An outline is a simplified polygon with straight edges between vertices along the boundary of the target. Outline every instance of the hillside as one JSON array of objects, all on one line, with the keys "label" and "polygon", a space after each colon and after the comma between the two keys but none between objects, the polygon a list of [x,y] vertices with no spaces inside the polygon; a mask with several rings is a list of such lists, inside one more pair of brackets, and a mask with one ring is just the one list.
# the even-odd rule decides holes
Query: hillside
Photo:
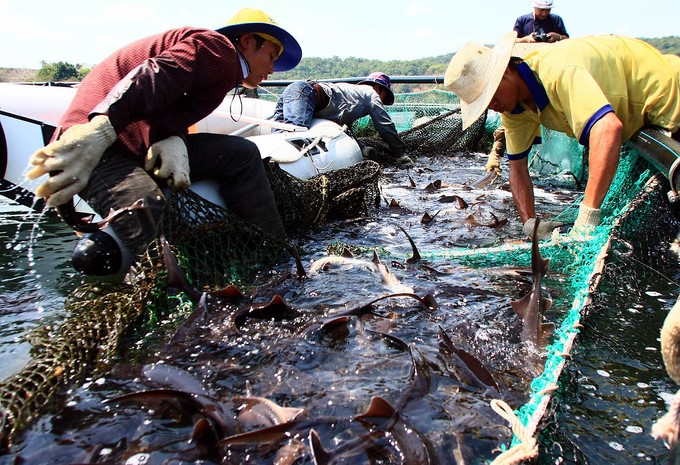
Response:
[{"label": "hillside", "polygon": [[[365,76],[371,72],[379,70],[389,75],[400,76],[443,75],[453,53],[414,60],[399,60],[383,61],[352,57],[343,59],[337,56],[330,58],[305,57],[297,67],[290,71],[276,74],[271,78],[279,80],[316,79]],[[20,68],[0,68],[0,82],[23,82],[36,80],[39,70]],[[680,36],[668,36],[659,38],[641,38],[665,53],[680,55]],[[417,86],[403,85],[394,90],[401,92],[417,90]]]},{"label": "hillside", "polygon": [[35,69],[19,68],[0,68],[0,82],[23,82],[34,81],[37,74],[39,70]]}]

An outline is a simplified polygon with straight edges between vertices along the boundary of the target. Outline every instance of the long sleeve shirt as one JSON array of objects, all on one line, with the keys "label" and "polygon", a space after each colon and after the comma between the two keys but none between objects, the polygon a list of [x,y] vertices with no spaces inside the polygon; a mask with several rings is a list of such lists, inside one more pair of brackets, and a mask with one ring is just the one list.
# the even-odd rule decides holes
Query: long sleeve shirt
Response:
[{"label": "long sleeve shirt", "polygon": [[382,103],[378,94],[371,86],[345,83],[331,83],[319,82],[319,84],[329,97],[329,103],[327,107],[314,113],[315,117],[331,120],[341,125],[346,125],[350,127],[357,119],[369,115],[379,136],[387,143],[394,157],[402,156],[406,149],[405,145],[398,135],[396,128],[387,111]]},{"label": "long sleeve shirt", "polygon": [[116,51],[99,64],[83,79],[72,102],[60,121],[63,131],[76,124],[86,123],[95,114],[107,114],[118,136],[116,143],[137,157],[144,157],[149,146],[174,134],[185,138],[188,127],[210,114],[243,78],[243,72],[236,49],[226,36],[212,30],[186,27],[172,30],[136,41]]}]

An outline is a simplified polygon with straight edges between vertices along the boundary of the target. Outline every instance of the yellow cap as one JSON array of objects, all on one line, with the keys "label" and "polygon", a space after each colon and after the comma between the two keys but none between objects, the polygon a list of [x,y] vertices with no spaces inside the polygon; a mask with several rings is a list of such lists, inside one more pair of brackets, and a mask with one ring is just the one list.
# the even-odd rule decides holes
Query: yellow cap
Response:
[{"label": "yellow cap", "polygon": [[228,22],[226,26],[216,30],[229,37],[233,37],[246,33],[252,33],[260,35],[266,40],[270,41],[279,47],[279,57],[276,61],[274,67],[274,71],[285,71],[293,68],[301,61],[302,53],[299,43],[289,33],[279,26],[277,22],[263,11],[258,9],[244,8],[237,12]]}]

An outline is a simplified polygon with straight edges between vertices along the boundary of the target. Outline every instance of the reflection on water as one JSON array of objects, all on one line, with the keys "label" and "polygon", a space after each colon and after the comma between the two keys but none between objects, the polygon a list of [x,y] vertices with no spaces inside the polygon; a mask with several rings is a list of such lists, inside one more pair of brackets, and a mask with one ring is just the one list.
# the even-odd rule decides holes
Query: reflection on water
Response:
[{"label": "reflection on water", "polygon": [[70,266],[70,252],[69,245],[75,237],[72,230],[56,219],[41,216],[5,200],[0,200],[0,243],[5,250],[0,257],[0,379],[4,379],[22,368],[28,359],[29,344],[26,340],[27,334],[35,327],[51,322],[58,322],[63,316],[63,301],[72,288],[78,283],[78,278]]},{"label": "reflection on water", "polygon": [[[528,283],[500,269],[468,269],[442,259],[428,261],[429,269],[405,264],[412,250],[399,226],[408,231],[422,251],[434,252],[461,246],[497,245],[518,238],[520,226],[505,183],[481,192],[462,186],[482,175],[483,160],[462,154],[453,168],[450,160],[430,160],[408,173],[417,185],[411,187],[406,171],[387,171],[382,184],[384,203],[374,217],[325,226],[305,239],[302,258],[307,269],[335,243],[351,243],[358,258],[370,261],[374,249],[402,285],[413,288],[418,295],[434,294],[442,309],[429,312],[407,299],[378,303],[375,314],[354,320],[324,335],[299,338],[304,321],[248,321],[237,336],[224,330],[228,323],[215,316],[185,345],[161,349],[152,357],[172,361],[224,401],[245,393],[247,380],[258,394],[293,407],[304,401],[316,416],[346,419],[366,409],[367,400],[378,394],[393,400],[413,388],[408,375],[419,356],[428,361],[419,368],[429,374],[427,392],[410,403],[407,417],[415,433],[425,433],[441,457],[465,456],[468,464],[494,457],[492,447],[508,437],[508,426],[487,407],[492,395],[480,395],[460,366],[453,365],[442,343],[441,327],[455,344],[480,357],[496,379],[507,402],[520,406],[531,378],[540,367],[540,358],[519,343],[517,320],[508,303],[527,292]],[[662,444],[648,437],[651,425],[665,409],[662,396],[674,390],[662,367],[657,340],[661,324],[677,293],[676,286],[660,280],[658,275],[641,267],[638,280],[622,293],[621,283],[604,281],[597,310],[585,323],[589,326],[577,340],[574,365],[570,369],[577,390],[565,393],[563,434],[594,464],[659,462],[668,455]],[[114,372],[69,392],[67,407],[56,416],[43,418],[29,430],[17,451],[27,463],[102,463],[108,454],[120,458],[140,457],[142,451],[155,450],[154,464],[177,457],[192,433],[192,423],[156,416],[139,405],[110,405],[101,401],[125,393],[159,386],[142,375],[143,367],[130,363],[116,366]],[[41,218],[34,232],[29,224],[37,219],[6,206],[0,229],[6,248],[0,266],[3,297],[0,309],[0,374],[3,378],[19,369],[28,357],[24,336],[36,325],[63,320],[63,300],[81,280],[68,265],[74,234],[55,219]],[[390,292],[379,274],[356,267],[331,267],[303,281],[289,280],[275,290],[292,306],[322,315],[349,309]],[[556,301],[551,319],[567,309],[559,306],[560,288],[568,277],[551,268],[543,284]],[[324,424],[317,427],[338,443],[325,443],[330,450],[358,432]],[[558,212],[570,198],[567,192],[559,200],[538,190],[537,198],[543,209]],[[472,213],[480,223],[490,223],[493,214],[510,222],[501,229],[471,227],[465,220]],[[468,211],[441,200],[444,194],[460,194],[471,206]],[[390,333],[415,348],[412,354],[394,341],[383,339],[378,333]],[[444,189],[430,191],[425,186],[440,178]],[[14,456],[0,457],[0,463],[12,463]],[[242,463],[264,463],[255,456]],[[421,221],[425,213],[436,218],[431,222]]]},{"label": "reflection on water", "polygon": [[678,389],[666,372],[660,351],[660,330],[680,291],[680,269],[677,256],[668,252],[668,244],[661,244],[654,254],[637,251],[628,257],[613,249],[593,310],[585,322],[585,328],[574,351],[574,365],[568,374],[571,382],[565,383],[564,395],[566,399],[560,424],[562,431],[593,464],[618,463],[636,464],[655,463],[668,463],[669,452],[660,440],[655,440],[651,435],[651,428],[654,422],[667,412],[667,403]]}]

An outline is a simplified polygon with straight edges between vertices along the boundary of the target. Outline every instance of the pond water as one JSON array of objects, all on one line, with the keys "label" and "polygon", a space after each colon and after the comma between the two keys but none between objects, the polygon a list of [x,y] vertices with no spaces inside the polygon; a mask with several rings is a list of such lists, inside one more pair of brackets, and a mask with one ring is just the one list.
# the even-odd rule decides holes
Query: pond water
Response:
[{"label": "pond water", "polygon": [[[418,159],[418,167],[410,171],[384,170],[381,207],[369,217],[321,226],[302,241],[302,259],[307,270],[336,244],[350,244],[357,261],[330,265],[303,280],[287,279],[261,295],[260,305],[277,293],[294,308],[304,310],[304,316],[288,321],[244,321],[235,332],[226,328],[229,318],[215,308],[203,326],[190,328],[183,343],[159,348],[143,363],[118,364],[112,371],[68,392],[64,410],[44,416],[28,428],[11,453],[0,456],[0,463],[219,463],[215,459],[191,457],[188,441],[194,425],[161,415],[146,403],[106,404],[102,402],[119,395],[166,385],[178,390],[207,393],[223,402],[220,408],[236,408],[232,398],[251,392],[289,407],[305,407],[307,418],[313,419],[325,449],[333,451],[337,463],[419,463],[417,456],[427,449],[430,463],[485,463],[497,455],[496,445],[508,443],[511,436],[507,423],[489,408],[490,399],[501,398],[514,407],[526,402],[529,383],[542,367],[542,355],[519,340],[520,322],[508,304],[528,292],[530,281],[510,263],[501,268],[475,269],[432,258],[421,267],[407,262],[412,252],[404,231],[413,238],[421,252],[501,245],[522,240],[517,216],[504,179],[482,190],[467,186],[483,175],[484,158],[477,154],[463,154],[455,158]],[[675,260],[645,260],[624,250],[611,256],[611,276],[605,275],[594,308],[576,342],[573,357],[563,377],[550,457],[543,456],[542,463],[610,464],[665,463],[670,454],[663,444],[650,437],[651,426],[666,410],[666,402],[676,389],[663,368],[658,338],[663,319],[679,294],[680,268]],[[19,371],[30,357],[27,336],[37,325],[56,324],[68,317],[62,308],[66,297],[83,281],[68,264],[75,237],[70,229],[55,219],[31,214],[8,203],[1,205],[0,232],[5,251],[0,261],[0,379]],[[366,445],[366,426],[350,421],[377,396],[403,408],[400,423],[387,435]],[[374,312],[310,334],[308,314],[317,318],[352,309],[399,290],[434,296],[440,308],[430,309],[411,298],[395,297],[374,304]],[[571,186],[552,183],[547,190],[537,189],[539,210],[555,214],[579,196]],[[542,283],[557,303],[546,317],[555,319],[568,310],[558,299],[568,277],[551,268]],[[274,463],[275,449],[226,457],[222,463]],[[493,377],[494,386],[454,355],[460,349],[482,363]],[[374,251],[396,280],[386,280],[370,266]],[[502,227],[473,226],[466,221],[471,213],[478,223],[490,225],[496,219],[509,221]],[[441,199],[455,194],[467,201],[467,209]],[[174,371],[159,375],[159,360]],[[313,463],[308,453],[295,463]],[[442,184],[434,190],[428,186],[437,180]]]}]

